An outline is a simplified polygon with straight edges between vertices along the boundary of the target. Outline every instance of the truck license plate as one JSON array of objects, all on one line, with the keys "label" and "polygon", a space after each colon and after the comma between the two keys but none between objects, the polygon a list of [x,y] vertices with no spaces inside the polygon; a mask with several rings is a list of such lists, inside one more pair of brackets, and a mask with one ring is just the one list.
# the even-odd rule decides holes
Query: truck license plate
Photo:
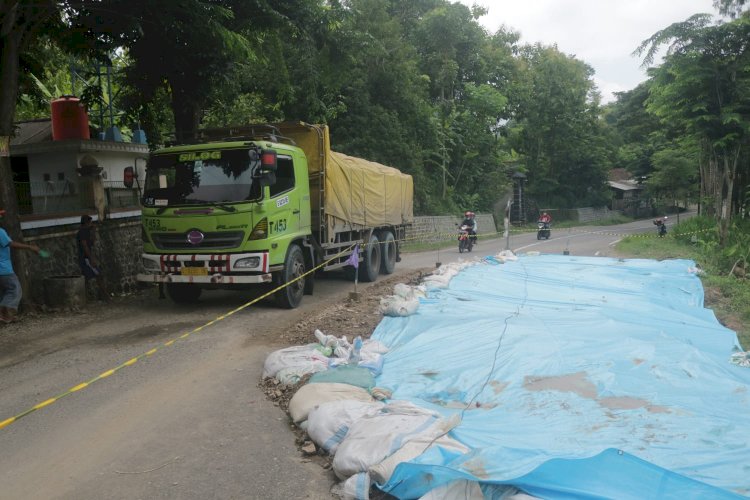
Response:
[{"label": "truck license plate", "polygon": [[188,276],[207,276],[208,273],[206,267],[185,267],[181,269],[181,275]]}]

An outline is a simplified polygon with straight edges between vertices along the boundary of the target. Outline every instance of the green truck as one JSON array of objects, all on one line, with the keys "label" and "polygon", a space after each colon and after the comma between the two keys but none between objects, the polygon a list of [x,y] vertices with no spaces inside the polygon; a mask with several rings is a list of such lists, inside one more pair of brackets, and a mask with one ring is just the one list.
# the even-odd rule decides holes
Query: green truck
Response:
[{"label": "green truck", "polygon": [[413,178],[391,167],[331,151],[328,126],[302,123],[278,123],[202,131],[196,144],[171,146],[154,151],[148,159],[142,202],[143,272],[138,274],[138,281],[163,284],[170,298],[179,303],[196,302],[205,289],[239,289],[266,284],[277,286],[290,283],[275,293],[275,299],[282,308],[296,308],[304,295],[313,293],[314,273],[307,272],[319,266],[321,271],[343,269],[353,275],[350,257],[354,247],[358,252],[358,277],[363,281],[374,281],[380,273],[390,274],[399,260],[400,244],[413,217]]}]

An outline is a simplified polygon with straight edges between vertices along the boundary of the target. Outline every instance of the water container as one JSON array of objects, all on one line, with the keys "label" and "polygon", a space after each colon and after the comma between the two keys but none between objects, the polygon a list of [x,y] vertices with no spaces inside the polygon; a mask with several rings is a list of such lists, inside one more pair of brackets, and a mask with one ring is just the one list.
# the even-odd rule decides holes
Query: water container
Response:
[{"label": "water container", "polygon": [[52,129],[52,140],[81,140],[90,138],[88,116],[85,107],[77,97],[66,95],[51,101]]}]

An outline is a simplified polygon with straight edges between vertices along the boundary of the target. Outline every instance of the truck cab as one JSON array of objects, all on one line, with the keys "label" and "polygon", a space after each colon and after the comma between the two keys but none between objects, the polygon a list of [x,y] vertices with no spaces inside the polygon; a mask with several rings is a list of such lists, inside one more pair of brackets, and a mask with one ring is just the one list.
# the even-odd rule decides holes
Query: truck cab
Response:
[{"label": "truck cab", "polygon": [[144,252],[142,256],[144,272],[138,275],[138,280],[163,284],[171,298],[177,302],[194,302],[205,288],[239,288],[297,278],[297,282],[277,298],[284,307],[297,307],[303,293],[312,291],[312,279],[302,275],[312,267],[313,257],[309,242],[311,217],[307,162],[304,152],[296,146],[270,140],[228,140],[163,148],[152,153],[148,161],[142,204]]}]

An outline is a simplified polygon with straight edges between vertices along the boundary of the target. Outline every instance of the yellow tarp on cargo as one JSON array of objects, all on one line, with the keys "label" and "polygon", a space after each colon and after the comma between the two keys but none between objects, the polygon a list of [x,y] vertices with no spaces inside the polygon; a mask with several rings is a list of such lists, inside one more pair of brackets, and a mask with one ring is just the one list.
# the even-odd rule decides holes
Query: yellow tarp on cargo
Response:
[{"label": "yellow tarp on cargo", "polygon": [[328,128],[324,125],[311,125],[299,123],[276,124],[281,134],[294,140],[307,156],[310,175],[311,200],[314,208],[320,204],[320,180],[325,179],[322,204],[327,218],[326,225],[330,228],[346,225],[372,227],[388,225],[399,225],[413,221],[413,180],[411,176],[403,173],[396,169],[381,164],[331,151]]}]

